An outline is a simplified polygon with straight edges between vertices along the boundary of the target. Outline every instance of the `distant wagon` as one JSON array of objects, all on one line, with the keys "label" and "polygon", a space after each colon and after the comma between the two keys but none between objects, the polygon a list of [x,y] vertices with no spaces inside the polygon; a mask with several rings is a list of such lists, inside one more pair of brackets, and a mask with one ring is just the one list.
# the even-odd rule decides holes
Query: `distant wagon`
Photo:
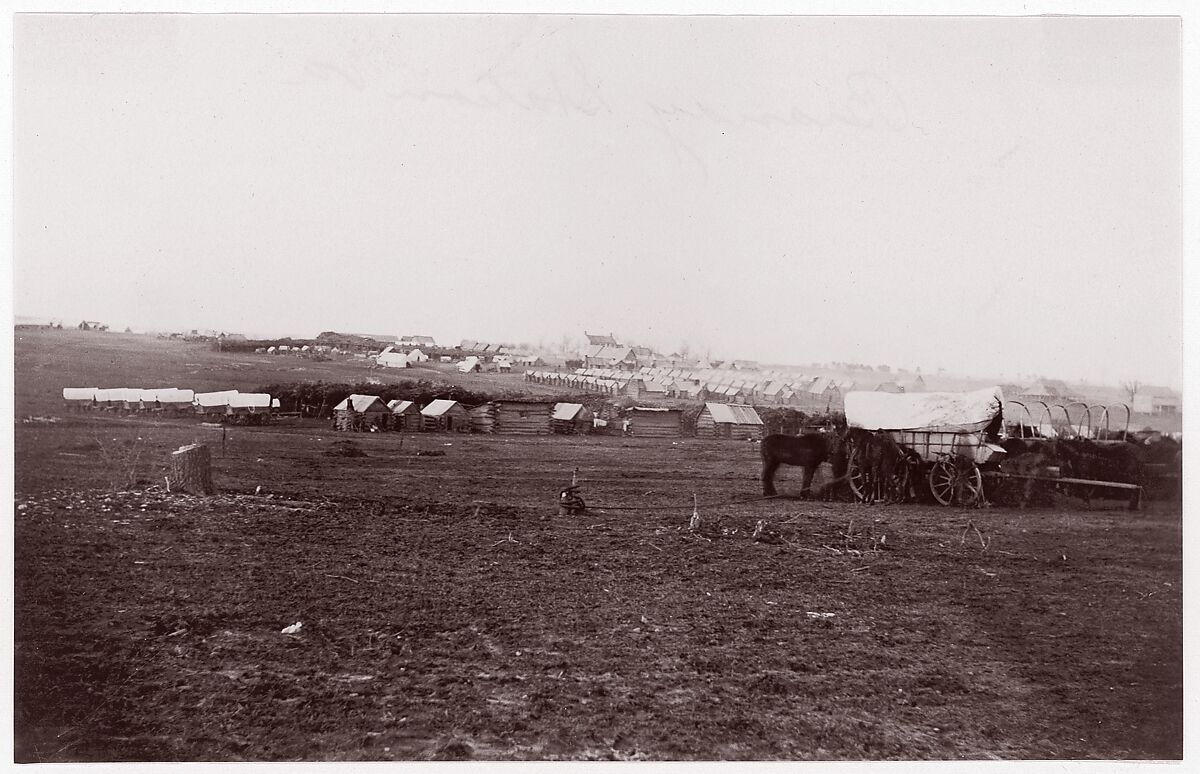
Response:
[{"label": "distant wagon", "polygon": [[104,411],[110,411],[115,409],[114,403],[119,402],[119,397],[121,390],[118,388],[99,388],[95,391],[94,402],[94,407]]},{"label": "distant wagon", "polygon": [[184,390],[171,387],[167,388],[145,389],[140,391],[139,410],[157,411],[172,413],[181,413],[189,411],[192,407],[195,393],[191,390]]},{"label": "distant wagon", "polygon": [[352,394],[334,407],[334,428],[340,431],[374,432],[388,429],[390,423],[391,411],[379,396]]},{"label": "distant wagon", "polygon": [[241,424],[263,424],[269,420],[272,406],[272,396],[264,393],[239,393],[231,397],[226,407],[226,417],[231,422]]},{"label": "distant wagon", "polygon": [[171,414],[181,414],[186,413],[192,409],[195,393],[190,389],[170,388],[158,391],[158,402],[164,411]]},{"label": "distant wagon", "polygon": [[696,424],[696,433],[698,437],[708,437],[732,439],[761,439],[764,434],[764,424],[754,408],[748,405],[708,402],[698,417]]},{"label": "distant wagon", "polygon": [[592,427],[594,415],[584,404],[559,402],[555,405],[551,417],[551,429],[553,433],[566,434],[587,433]]},{"label": "distant wagon", "polygon": [[630,422],[629,434],[638,437],[680,437],[682,433],[682,409],[647,407],[634,407],[628,410],[628,418]]},{"label": "distant wagon", "polygon": [[422,430],[429,432],[471,432],[471,417],[467,409],[456,401],[447,399],[439,399],[433,401],[421,410],[422,420]]},{"label": "distant wagon", "polygon": [[555,401],[521,400],[497,400],[496,432],[506,434],[523,434],[532,435],[549,434],[551,430],[551,416],[555,405]]},{"label": "distant wagon", "polygon": [[89,410],[96,407],[96,398],[99,388],[92,387],[86,388],[77,388],[63,387],[62,392],[63,398],[67,406],[71,410],[76,411]]},{"label": "distant wagon", "polygon": [[164,398],[172,388],[161,388],[157,389],[144,389],[140,390],[140,395],[137,407],[138,411],[162,411],[162,405],[159,399],[160,393]]},{"label": "distant wagon", "polygon": [[96,395],[97,405],[106,410],[124,413],[125,412],[136,411],[140,409],[142,393],[142,388],[111,388],[97,390]]},{"label": "distant wagon", "polygon": [[404,432],[420,432],[422,424],[420,409],[413,400],[391,400],[387,405],[390,412],[390,426],[392,430]]},{"label": "distant wagon", "polygon": [[224,416],[230,400],[233,396],[238,394],[237,389],[205,393],[195,393],[193,402],[196,412],[202,416],[215,418]]}]

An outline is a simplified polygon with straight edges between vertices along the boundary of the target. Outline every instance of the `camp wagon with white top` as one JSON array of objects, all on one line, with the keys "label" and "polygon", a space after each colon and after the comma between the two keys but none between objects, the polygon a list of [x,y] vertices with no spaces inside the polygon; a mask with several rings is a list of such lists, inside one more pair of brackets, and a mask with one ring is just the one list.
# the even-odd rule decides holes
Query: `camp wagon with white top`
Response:
[{"label": "camp wagon with white top", "polygon": [[[904,457],[903,463],[895,466],[894,480],[886,483],[895,491],[909,492],[915,475],[927,482],[931,494],[941,504],[970,506],[984,502],[984,470],[996,468],[1007,452],[999,445],[1004,399],[999,387],[963,393],[938,392],[924,393],[849,392],[844,398],[847,423],[850,428],[886,433],[900,447]],[[849,450],[848,482],[856,498],[862,501],[873,499],[863,444]]]}]

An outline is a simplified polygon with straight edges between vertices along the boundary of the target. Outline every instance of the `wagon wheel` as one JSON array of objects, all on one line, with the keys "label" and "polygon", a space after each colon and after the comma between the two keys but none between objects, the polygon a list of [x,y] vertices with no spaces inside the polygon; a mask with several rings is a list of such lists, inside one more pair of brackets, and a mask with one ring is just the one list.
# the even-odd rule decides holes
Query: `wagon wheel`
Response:
[{"label": "wagon wheel", "polygon": [[945,459],[933,463],[929,475],[929,485],[934,498],[942,505],[956,504],[969,507],[981,502],[983,498],[983,478],[978,466],[965,460]]},{"label": "wagon wheel", "polygon": [[861,460],[861,450],[853,445],[849,451],[848,458],[847,481],[855,500],[859,502],[866,502],[868,485],[866,471]]}]

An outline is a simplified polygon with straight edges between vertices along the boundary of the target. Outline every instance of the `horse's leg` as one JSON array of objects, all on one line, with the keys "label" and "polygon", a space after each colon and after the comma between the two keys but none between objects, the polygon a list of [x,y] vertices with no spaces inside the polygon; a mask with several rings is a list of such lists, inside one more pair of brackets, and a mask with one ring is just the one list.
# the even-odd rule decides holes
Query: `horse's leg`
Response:
[{"label": "horse's leg", "polygon": [[777,494],[773,482],[774,476],[780,464],[779,459],[763,457],[763,468],[761,477],[764,496],[773,496]]},{"label": "horse's leg", "polygon": [[801,496],[808,499],[811,495],[811,484],[815,473],[816,467],[815,463],[804,466],[803,481],[801,491]]}]

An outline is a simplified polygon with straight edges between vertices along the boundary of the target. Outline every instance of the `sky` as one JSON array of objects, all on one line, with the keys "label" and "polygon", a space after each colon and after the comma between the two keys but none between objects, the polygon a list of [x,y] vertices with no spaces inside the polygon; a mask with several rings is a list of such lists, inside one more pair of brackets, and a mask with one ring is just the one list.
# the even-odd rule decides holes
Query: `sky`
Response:
[{"label": "sky", "polygon": [[1179,387],[1182,381],[1181,21],[1167,17],[700,17],[521,15],[22,15],[14,17],[14,312],[161,330],[213,328],[250,334],[308,336],[331,330],[554,344],[590,332],[615,332],[622,341],[777,363],[844,361],[979,374],[1031,374],[1114,383],[1131,379]]}]

